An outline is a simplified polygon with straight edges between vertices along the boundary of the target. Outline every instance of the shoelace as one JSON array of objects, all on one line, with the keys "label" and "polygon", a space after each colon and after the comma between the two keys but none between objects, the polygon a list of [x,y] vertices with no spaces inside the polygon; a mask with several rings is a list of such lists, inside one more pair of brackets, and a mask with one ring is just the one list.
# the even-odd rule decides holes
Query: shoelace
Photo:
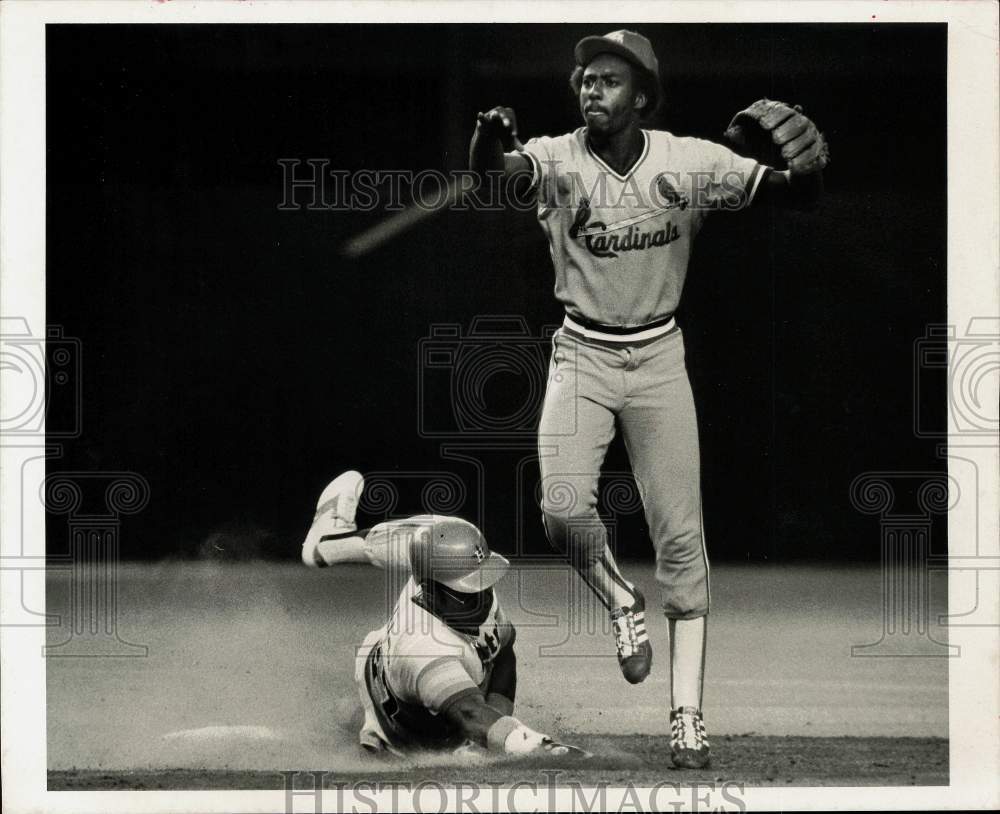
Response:
[{"label": "shoelace", "polygon": [[644,618],[644,613],[641,611],[634,613],[625,609],[623,609],[612,617],[617,650],[620,656],[626,658],[639,652],[639,644],[649,638],[645,635]]},{"label": "shoelace", "polygon": [[[683,713],[674,716],[671,722],[672,738],[681,748],[691,748],[698,750],[708,746],[707,734],[704,727],[703,721],[700,716],[692,713]],[[691,743],[692,738],[694,742],[693,747]]]}]

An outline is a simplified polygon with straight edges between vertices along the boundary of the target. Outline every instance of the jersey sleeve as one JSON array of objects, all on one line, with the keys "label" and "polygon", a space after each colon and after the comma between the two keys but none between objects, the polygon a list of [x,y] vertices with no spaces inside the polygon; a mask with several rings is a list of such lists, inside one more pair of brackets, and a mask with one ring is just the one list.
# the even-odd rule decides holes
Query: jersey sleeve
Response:
[{"label": "jersey sleeve", "polygon": [[446,657],[434,660],[424,665],[415,676],[414,693],[416,700],[433,713],[437,714],[445,710],[458,699],[472,693],[481,694],[481,692],[463,667],[459,659]]},{"label": "jersey sleeve", "polygon": [[401,701],[422,706],[434,713],[441,711],[456,697],[471,690],[478,691],[477,685],[463,664],[461,643],[433,618],[403,597],[401,601],[404,610],[413,611],[396,620],[401,628],[390,628],[388,655],[385,667],[389,684]]},{"label": "jersey sleeve", "polygon": [[754,159],[740,156],[725,146],[697,138],[695,142],[698,154],[696,162],[699,168],[694,177],[693,191],[698,208],[707,211],[733,211],[745,208],[751,203],[767,170]]},{"label": "jersey sleeve", "polygon": [[527,157],[532,166],[532,177],[531,184],[533,189],[541,189],[551,175],[553,163],[556,160],[553,153],[555,139],[543,136],[533,138],[523,145],[523,150],[521,154]]},{"label": "jersey sleeve", "polygon": [[487,692],[501,695],[513,702],[516,694],[516,660],[513,647],[516,637],[516,630],[502,608],[498,606],[496,614],[496,621],[498,633],[499,649],[489,666],[489,670]]}]

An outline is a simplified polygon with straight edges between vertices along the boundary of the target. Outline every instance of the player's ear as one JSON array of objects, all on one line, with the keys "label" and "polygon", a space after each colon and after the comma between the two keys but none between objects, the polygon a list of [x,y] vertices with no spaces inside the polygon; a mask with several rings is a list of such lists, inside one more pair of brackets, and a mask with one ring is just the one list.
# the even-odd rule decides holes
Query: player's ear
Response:
[{"label": "player's ear", "polygon": [[634,109],[640,110],[644,109],[647,103],[647,97],[644,91],[639,91],[635,94],[634,101]]}]

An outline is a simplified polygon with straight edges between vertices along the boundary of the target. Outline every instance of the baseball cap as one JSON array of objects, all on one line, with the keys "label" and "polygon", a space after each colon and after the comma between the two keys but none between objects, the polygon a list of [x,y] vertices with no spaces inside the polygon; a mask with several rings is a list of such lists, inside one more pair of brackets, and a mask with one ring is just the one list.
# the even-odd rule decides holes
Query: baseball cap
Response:
[{"label": "baseball cap", "polygon": [[611,53],[621,57],[640,68],[650,73],[659,81],[659,65],[650,40],[636,32],[625,30],[617,30],[602,36],[593,36],[585,37],[576,44],[574,52],[577,64],[584,67],[600,53]]}]

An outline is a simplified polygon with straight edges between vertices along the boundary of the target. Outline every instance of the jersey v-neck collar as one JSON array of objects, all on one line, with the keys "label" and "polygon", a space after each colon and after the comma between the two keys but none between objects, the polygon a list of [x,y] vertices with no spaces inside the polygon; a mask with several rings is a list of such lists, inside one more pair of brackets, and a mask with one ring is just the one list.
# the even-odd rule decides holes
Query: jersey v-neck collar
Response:
[{"label": "jersey v-neck collar", "polygon": [[642,163],[649,151],[650,143],[650,138],[645,130],[640,130],[643,136],[644,141],[644,145],[640,154],[629,169],[623,174],[619,173],[607,164],[592,148],[586,133],[584,133],[584,141],[589,155],[595,160],[614,177],[620,181],[627,181],[630,177]]}]

